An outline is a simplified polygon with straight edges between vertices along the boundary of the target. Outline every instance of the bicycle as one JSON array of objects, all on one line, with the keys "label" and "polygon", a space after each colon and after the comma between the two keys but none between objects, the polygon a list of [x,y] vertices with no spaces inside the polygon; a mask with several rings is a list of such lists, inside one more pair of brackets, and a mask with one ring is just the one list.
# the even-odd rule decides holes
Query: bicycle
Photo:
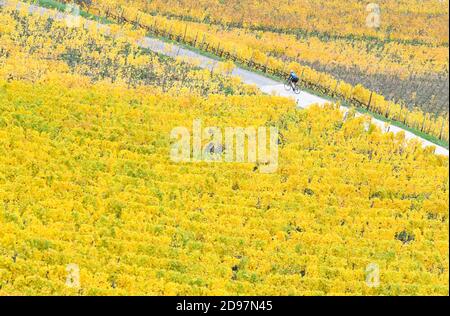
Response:
[{"label": "bicycle", "polygon": [[289,79],[288,78],[284,84],[284,87],[286,91],[294,90],[292,91],[296,94],[300,94],[301,91],[299,86],[291,80]]}]

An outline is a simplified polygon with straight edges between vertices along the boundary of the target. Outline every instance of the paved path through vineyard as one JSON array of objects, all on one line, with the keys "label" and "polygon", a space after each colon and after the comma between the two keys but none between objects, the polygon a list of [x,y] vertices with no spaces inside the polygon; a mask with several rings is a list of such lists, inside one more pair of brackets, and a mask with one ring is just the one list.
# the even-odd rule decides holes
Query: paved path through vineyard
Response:
[{"label": "paved path through vineyard", "polygon": [[[306,108],[313,104],[324,104],[331,101],[304,91],[297,95],[292,92],[286,91],[283,84],[256,73],[240,68],[234,68],[232,74],[241,78],[244,83],[256,85],[259,89],[265,93],[294,98],[299,108]],[[198,63],[201,68],[212,69],[216,67],[219,61],[202,55],[190,50],[174,44],[170,44],[158,39],[150,37],[145,37],[138,42],[141,47],[146,48],[157,53],[163,54],[170,57],[181,57],[193,60]],[[407,139],[411,139],[416,138],[422,141],[423,146],[436,146],[436,154],[441,154],[449,157],[449,151],[445,148],[441,147],[421,138],[410,132],[396,126],[387,124],[379,119],[372,118],[372,122],[383,130],[395,133],[400,131],[404,131]],[[50,10],[32,4],[29,9],[29,13],[36,13],[42,15]],[[61,12],[51,16],[58,20],[67,19],[67,15]],[[108,26],[98,24],[104,31],[109,32]],[[7,4],[8,0],[0,0],[0,6]],[[342,107],[344,112],[349,109]],[[19,1],[18,8],[22,5]]]},{"label": "paved path through vineyard", "polygon": [[[243,82],[256,85],[263,92],[276,95],[290,97],[295,99],[298,107],[302,108],[306,108],[311,105],[316,104],[324,104],[331,101],[304,91],[297,95],[291,91],[286,91],[283,84],[259,74],[237,67],[232,74],[241,78]],[[172,57],[182,57],[191,58],[200,63],[200,67],[205,68],[212,69],[217,66],[218,61],[177,45],[173,44],[169,44],[159,39],[148,37],[139,42],[142,47],[147,48],[155,52],[163,54]],[[436,146],[436,153],[449,156],[449,152],[446,148],[436,145],[429,141],[423,139],[412,133],[394,125],[388,124],[378,119],[372,118],[372,122],[383,130],[386,130],[395,133],[401,131],[405,132],[406,139],[419,138],[422,142],[424,146]],[[348,111],[348,108],[342,107],[344,112]]]}]

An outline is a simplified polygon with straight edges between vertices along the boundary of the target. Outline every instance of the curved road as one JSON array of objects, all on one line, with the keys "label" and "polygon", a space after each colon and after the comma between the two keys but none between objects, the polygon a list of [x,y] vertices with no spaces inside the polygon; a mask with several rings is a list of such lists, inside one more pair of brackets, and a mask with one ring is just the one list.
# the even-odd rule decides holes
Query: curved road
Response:
[{"label": "curved road", "polygon": [[[316,104],[322,105],[331,101],[320,97],[304,91],[297,95],[291,91],[289,92],[284,89],[284,85],[278,82],[259,74],[240,68],[235,68],[232,74],[241,78],[243,82],[256,85],[265,93],[294,98],[299,108],[306,108],[311,105]],[[212,69],[220,62],[215,60],[174,44],[170,44],[156,38],[144,37],[139,43],[139,45],[158,53],[166,55],[173,58],[182,57],[190,58],[200,63],[199,66],[203,68]],[[401,131],[405,132],[406,139],[411,139],[415,138],[421,140],[424,147],[431,146],[437,147],[434,153],[449,156],[449,152],[446,148],[439,146],[397,126],[388,124],[378,119],[372,118],[372,122],[383,130],[395,133]],[[342,106],[343,114],[348,111],[348,108]]]}]

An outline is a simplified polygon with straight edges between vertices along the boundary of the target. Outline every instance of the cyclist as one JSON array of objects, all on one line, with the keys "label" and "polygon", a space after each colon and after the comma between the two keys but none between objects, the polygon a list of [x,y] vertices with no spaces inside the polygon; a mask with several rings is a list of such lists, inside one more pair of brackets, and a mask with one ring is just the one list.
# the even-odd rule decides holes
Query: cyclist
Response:
[{"label": "cyclist", "polygon": [[288,80],[292,85],[293,89],[294,87],[298,82],[299,80],[299,78],[294,71],[291,71],[289,76]]}]

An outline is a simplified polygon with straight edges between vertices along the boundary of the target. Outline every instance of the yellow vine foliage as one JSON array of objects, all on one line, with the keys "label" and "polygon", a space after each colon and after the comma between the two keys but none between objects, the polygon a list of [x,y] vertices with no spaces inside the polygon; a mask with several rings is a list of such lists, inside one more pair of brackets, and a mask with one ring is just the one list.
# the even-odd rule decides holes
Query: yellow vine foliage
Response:
[{"label": "yellow vine foliage", "polygon": [[269,2],[265,1],[237,0],[218,1],[204,0],[154,0],[150,1],[142,0],[119,0],[114,2],[138,7],[149,13],[155,13],[188,20],[207,22],[224,26],[230,26],[268,30],[290,31],[300,29],[308,33],[321,33],[332,36],[351,37],[349,36],[371,37],[381,39],[395,39],[401,41],[421,41],[435,44],[448,43],[448,28],[449,16],[448,1],[401,0],[397,1],[383,0],[373,2],[380,8],[381,22],[379,28],[367,28],[366,22],[370,12],[369,1],[348,0],[344,2],[336,0],[317,0],[313,1],[297,0],[274,0]]},{"label": "yellow vine foliage", "polygon": [[[397,41],[386,42],[381,45],[370,45],[363,41],[351,41],[347,38],[336,38],[332,39],[310,36],[303,38],[298,38],[294,35],[265,30],[257,31],[247,28],[235,28],[196,22],[187,24],[193,28],[212,33],[223,39],[231,40],[238,44],[244,43],[248,47],[262,51],[271,55],[284,56],[310,63],[320,62],[326,65],[332,63],[347,67],[356,66],[369,74],[381,73],[401,75],[406,73],[415,75],[432,72],[448,72],[448,46],[430,44],[426,45]],[[187,7],[177,8],[179,2],[170,7],[164,0],[164,7],[155,0],[150,4],[146,1],[134,1],[118,2],[127,6],[162,15],[174,14],[172,10],[176,9],[180,12],[174,16],[180,19],[189,18],[191,12],[188,8],[196,5],[203,6],[197,1],[183,0]],[[445,15],[445,6],[436,1],[436,10],[441,9],[440,19]],[[415,13],[414,8],[418,4],[410,4],[409,11],[411,15]],[[445,23],[441,28],[435,31],[445,35]],[[338,7],[348,10],[348,1]],[[291,14],[295,17],[295,8],[291,8]],[[412,28],[409,24],[408,31],[410,37]],[[218,22],[222,22],[227,19],[222,16]],[[431,25],[423,25],[422,28],[429,29]],[[209,5],[214,6],[214,1],[207,1]],[[364,31],[371,31],[366,27],[360,27]],[[310,3],[304,3],[303,6],[314,5]],[[274,7],[277,5],[271,2],[270,7]],[[328,2],[327,7],[334,6]],[[243,5],[249,5],[243,0]],[[328,25],[334,31],[333,25]],[[336,10],[333,15],[340,12]],[[339,23],[339,18],[334,20]]]},{"label": "yellow vine foliage", "polygon": [[[429,114],[418,108],[410,109],[405,105],[387,100],[383,96],[360,85],[352,86],[342,80],[338,80],[328,73],[315,70],[309,66],[300,64],[296,61],[287,61],[273,54],[273,49],[265,49],[263,42],[271,42],[263,39],[252,43],[247,42],[241,32],[236,30],[224,33],[214,26],[205,26],[204,24],[173,19],[164,16],[148,14],[141,10],[139,5],[127,4],[120,7],[120,4],[99,0],[94,3],[89,9],[101,16],[105,15],[118,21],[128,21],[139,25],[150,30],[154,33],[187,43],[202,50],[214,53],[223,57],[269,73],[284,77],[289,70],[294,70],[301,75],[301,79],[307,87],[333,96],[342,97],[348,102],[356,106],[364,107],[371,111],[447,142],[449,141],[449,119],[448,114],[436,115]],[[424,51],[418,50],[412,46],[406,50],[399,44],[392,44],[388,49],[388,55],[396,56],[400,51],[404,52],[401,59],[405,62],[399,64],[395,59],[382,63],[382,69],[396,72],[403,76],[406,68],[414,65],[426,72],[438,70],[448,73],[448,48],[437,47],[434,51],[433,58],[430,59]],[[373,66],[372,71],[379,70],[379,66],[372,65],[381,59],[375,55],[366,59],[362,58],[364,64],[370,73]],[[355,48],[348,57],[354,60],[358,55],[359,49]],[[284,45],[284,41],[279,41],[279,50]],[[411,61],[416,59],[424,61],[411,63]],[[334,58],[330,57],[324,61],[329,61]],[[397,62],[398,66],[391,66]]]},{"label": "yellow vine foliage", "polygon": [[[344,122],[336,106],[315,107],[299,112],[285,98],[264,96],[178,96],[150,93],[144,88],[132,89],[112,83],[78,84],[78,80],[49,80],[43,84],[24,81],[0,82],[0,245],[0,295],[133,295],[343,295],[448,295],[448,239],[449,197],[448,158],[434,155],[431,148],[423,149],[418,142],[405,142],[404,135],[383,134],[376,127],[365,128],[366,118],[349,118]],[[278,126],[283,137],[278,171],[273,174],[261,174],[253,163],[175,163],[170,160],[170,130],[177,126],[192,126],[192,120],[202,116],[204,126]],[[367,287],[365,269],[372,262],[380,267],[380,287]],[[66,282],[68,265],[78,265],[80,274],[78,288],[69,287]]]},{"label": "yellow vine foliage", "polygon": [[[220,64],[216,74],[188,67],[181,60],[161,59],[148,52],[142,53],[135,42],[143,32],[121,25],[112,25],[108,37],[90,23],[87,28],[69,29],[57,22],[49,26],[47,20],[29,16],[26,5],[17,12],[13,7],[0,12],[0,295],[449,295],[449,159],[435,154],[432,147],[423,148],[417,140],[406,141],[404,134],[383,133],[365,117],[356,117],[353,112],[344,119],[338,105],[313,106],[304,111],[296,111],[294,102],[280,97],[261,95],[229,76],[235,65],[230,62]],[[193,121],[200,116],[205,127],[276,126],[280,130],[278,171],[272,174],[258,173],[259,164],[250,163],[175,163],[170,160],[171,129],[182,125],[191,130]],[[364,87],[342,83],[306,68],[298,68],[316,82],[324,82],[349,98],[356,97],[367,103],[369,95]],[[412,123],[423,119],[421,112],[412,112],[384,100],[382,96],[372,95],[372,102],[389,115],[408,116]],[[375,263],[380,269],[380,287],[368,287],[366,268]],[[153,80],[130,81],[138,71],[147,71],[153,66]],[[69,267],[79,268],[78,285],[72,286],[68,276]],[[174,89],[161,89],[161,81],[169,70]],[[209,88],[207,97],[199,92]],[[265,58],[260,51],[254,58]],[[187,75],[185,82],[175,79]],[[205,86],[192,85],[196,80]],[[118,32],[127,36],[115,37]]]},{"label": "yellow vine foliage", "polygon": [[75,73],[88,78],[92,81],[109,81],[135,87],[140,85],[151,86],[153,91],[169,92],[173,94],[185,93],[202,95],[213,94],[260,94],[255,87],[245,85],[236,78],[228,79],[228,72],[232,70],[229,64],[223,72],[212,73],[207,70],[199,68],[189,61],[180,60],[175,62],[168,60],[148,51],[144,51],[138,47],[137,41],[143,37],[142,30],[134,30],[128,25],[122,26],[110,25],[108,31],[102,30],[89,20],[81,20],[83,27],[68,28],[65,21],[51,20],[50,24],[47,17],[42,17],[36,14],[30,15],[25,5],[22,10],[17,11],[13,8],[8,8],[0,12],[0,22],[7,26],[0,33],[0,76],[8,80],[29,80],[34,82],[63,74]]}]

